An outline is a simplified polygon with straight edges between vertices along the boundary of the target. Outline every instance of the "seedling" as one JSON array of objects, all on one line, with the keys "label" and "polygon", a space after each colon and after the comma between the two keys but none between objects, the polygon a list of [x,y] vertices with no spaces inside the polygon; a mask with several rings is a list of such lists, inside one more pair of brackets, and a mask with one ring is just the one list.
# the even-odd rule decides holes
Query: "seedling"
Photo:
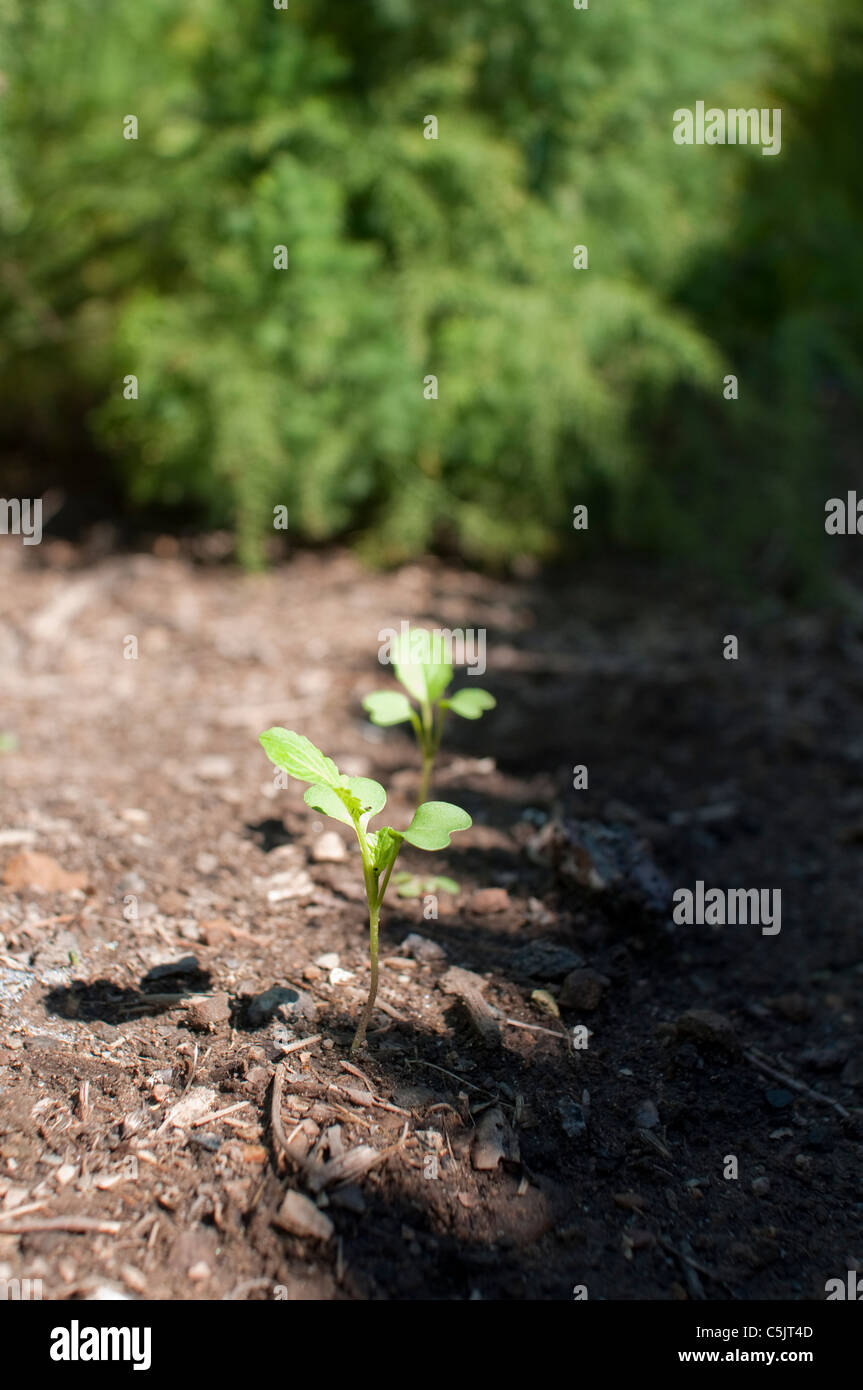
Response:
[{"label": "seedling", "polygon": [[[434,762],[440,745],[445,718],[448,712],[470,720],[479,719],[485,711],[495,707],[497,701],[487,691],[474,687],[463,688],[444,698],[447,689],[453,679],[453,666],[448,662],[422,658],[428,652],[433,659],[435,652],[434,635],[423,628],[405,632],[395,645],[394,674],[407,693],[389,690],[375,691],[364,698],[363,706],[374,724],[384,727],[410,721],[423,759],[418,805],[426,801]],[[407,696],[416,702],[416,709]]]},{"label": "seedling", "polygon": [[442,892],[454,895],[459,892],[459,886],[457,882],[449,877],[439,876],[420,876],[405,872],[400,872],[393,875],[393,882],[396,886],[396,892],[399,897],[406,898],[414,898],[424,895],[432,895]]},{"label": "seedling", "polygon": [[261,734],[260,741],[267,755],[274,764],[298,780],[309,784],[303,798],[313,810],[353,827],[360,847],[369,918],[371,976],[369,993],[351,1047],[352,1054],[362,1046],[373,1009],[378,985],[378,935],[380,912],[396,861],[404,842],[429,852],[449,846],[451,833],[471,827],[471,818],[462,808],[446,802],[424,802],[418,806],[409,826],[401,832],[385,825],[376,831],[368,831],[368,821],[382,811],[387,799],[385,789],[373,779],[341,775],[335,763],[304,736],[280,727],[274,727]]}]

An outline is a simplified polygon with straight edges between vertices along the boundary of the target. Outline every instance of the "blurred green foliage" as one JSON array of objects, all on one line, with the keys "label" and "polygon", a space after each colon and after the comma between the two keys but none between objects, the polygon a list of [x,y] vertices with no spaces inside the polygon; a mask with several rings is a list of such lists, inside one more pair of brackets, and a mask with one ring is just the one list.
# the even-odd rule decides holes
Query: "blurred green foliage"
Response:
[{"label": "blurred green foliage", "polygon": [[[373,559],[394,560],[441,541],[483,561],[566,546],[573,503],[593,499],[591,533],[602,523],[619,537],[700,551],[718,535],[730,555],[780,535],[782,554],[801,555],[822,524],[818,481],[831,449],[832,400],[859,398],[859,330],[863,289],[853,93],[863,65],[861,15],[853,0],[616,0],[576,12],[566,0],[292,0],[286,12],[265,1],[2,0],[0,11],[0,389],[6,426],[38,415],[62,448],[72,419],[84,415],[93,444],[107,450],[134,501],[193,505],[208,522],[234,524],[243,562],[259,564],[276,504],[289,506],[291,533],[314,539],[352,533]],[[717,106],[783,106],[783,153],[765,159],[757,148],[679,148],[672,143],[672,111],[702,99]],[[741,400],[722,401],[723,373],[739,374]],[[589,271],[572,269],[573,246],[589,247]],[[123,400],[123,377],[138,376],[140,399]],[[289,269],[273,269],[274,246],[288,246]],[[422,138],[426,115],[438,116],[439,140]],[[138,141],[123,139],[123,118],[138,117]],[[423,379],[438,377],[439,399],[424,400]]]}]

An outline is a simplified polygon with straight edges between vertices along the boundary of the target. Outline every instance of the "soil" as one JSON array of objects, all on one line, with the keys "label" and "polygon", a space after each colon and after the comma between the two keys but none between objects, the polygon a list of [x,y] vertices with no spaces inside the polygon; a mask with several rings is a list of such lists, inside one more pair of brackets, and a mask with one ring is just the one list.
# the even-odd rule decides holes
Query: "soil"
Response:
[{"label": "soil", "polygon": [[[157,553],[101,556],[46,540],[35,559],[10,538],[0,551],[0,666],[2,670],[0,887],[0,1277],[42,1279],[45,1298],[264,1299],[823,1299],[825,1281],[861,1267],[861,1038],[860,861],[863,854],[863,648],[859,621],[765,604],[747,607],[634,563],[504,581],[431,561],[371,576],[346,552],[306,553],[252,578],[161,543]],[[303,731],[350,773],[378,777],[391,791],[386,819],[399,826],[412,814],[419,760],[403,728],[375,729],[363,718],[361,696],[391,682],[377,663],[380,630],[404,619],[487,630],[485,685],[499,702],[480,722],[451,721],[433,792],[468,809],[474,826],[437,855],[406,854],[404,868],[457,879],[460,893],[388,900],[383,915],[381,1000],[364,1050],[348,1056],[369,974],[361,874],[344,826],[345,859],[320,861],[322,825],[295,784],[279,790],[256,736],[274,723]],[[674,924],[671,893],[694,885],[781,890],[781,928]],[[739,659],[723,659],[726,635],[738,637]],[[576,766],[587,766],[589,787],[573,788]]]}]

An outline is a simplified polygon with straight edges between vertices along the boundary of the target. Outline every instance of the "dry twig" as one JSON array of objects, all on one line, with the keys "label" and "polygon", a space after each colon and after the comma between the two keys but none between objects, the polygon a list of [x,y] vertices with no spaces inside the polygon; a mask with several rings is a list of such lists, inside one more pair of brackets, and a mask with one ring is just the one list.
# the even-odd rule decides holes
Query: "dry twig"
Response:
[{"label": "dry twig", "polygon": [[38,1218],[34,1220],[16,1221],[0,1216],[0,1235],[10,1234],[23,1235],[57,1231],[87,1234],[91,1233],[111,1235],[118,1235],[122,1229],[122,1223],[69,1215],[65,1216]]},{"label": "dry twig", "polygon": [[744,1058],[759,1070],[773,1079],[782,1083],[792,1089],[812,1100],[830,1106],[843,1118],[850,1118],[850,1113],[841,1103],[821,1092],[817,1091],[792,1076],[777,1069],[760,1056],[755,1050],[744,1051]]}]

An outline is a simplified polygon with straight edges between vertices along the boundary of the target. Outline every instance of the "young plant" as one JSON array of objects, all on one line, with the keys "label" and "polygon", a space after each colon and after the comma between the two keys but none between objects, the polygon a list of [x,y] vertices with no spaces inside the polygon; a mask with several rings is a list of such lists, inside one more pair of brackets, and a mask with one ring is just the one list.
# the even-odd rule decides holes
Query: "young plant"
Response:
[{"label": "young plant", "polygon": [[449,846],[451,833],[471,827],[471,817],[459,807],[445,802],[424,802],[418,806],[409,826],[401,832],[385,825],[374,832],[368,829],[369,820],[380,813],[386,803],[386,792],[378,782],[368,778],[344,776],[334,763],[304,736],[280,727],[273,727],[260,735],[260,742],[271,762],[298,780],[309,784],[303,799],[315,811],[353,827],[360,848],[369,918],[371,976],[369,993],[351,1047],[352,1054],[362,1046],[373,1009],[378,985],[378,935],[380,912],[396,861],[404,842],[429,852]]},{"label": "young plant", "polygon": [[435,895],[442,892],[454,895],[459,892],[459,886],[456,881],[448,877],[437,875],[426,876],[416,875],[403,871],[393,875],[392,881],[396,888],[397,896],[404,898],[415,898],[425,895]]},{"label": "young plant", "polygon": [[[440,745],[446,713],[451,712],[463,718],[474,720],[497,705],[494,697],[485,690],[474,687],[463,688],[444,698],[454,674],[451,663],[434,660],[435,648],[433,634],[423,629],[413,629],[405,632],[395,644],[393,666],[395,676],[407,693],[389,690],[375,691],[364,698],[363,706],[374,724],[384,727],[410,721],[423,759],[418,804],[423,803],[427,797],[434,762]],[[416,709],[408,697],[416,701]]]}]

